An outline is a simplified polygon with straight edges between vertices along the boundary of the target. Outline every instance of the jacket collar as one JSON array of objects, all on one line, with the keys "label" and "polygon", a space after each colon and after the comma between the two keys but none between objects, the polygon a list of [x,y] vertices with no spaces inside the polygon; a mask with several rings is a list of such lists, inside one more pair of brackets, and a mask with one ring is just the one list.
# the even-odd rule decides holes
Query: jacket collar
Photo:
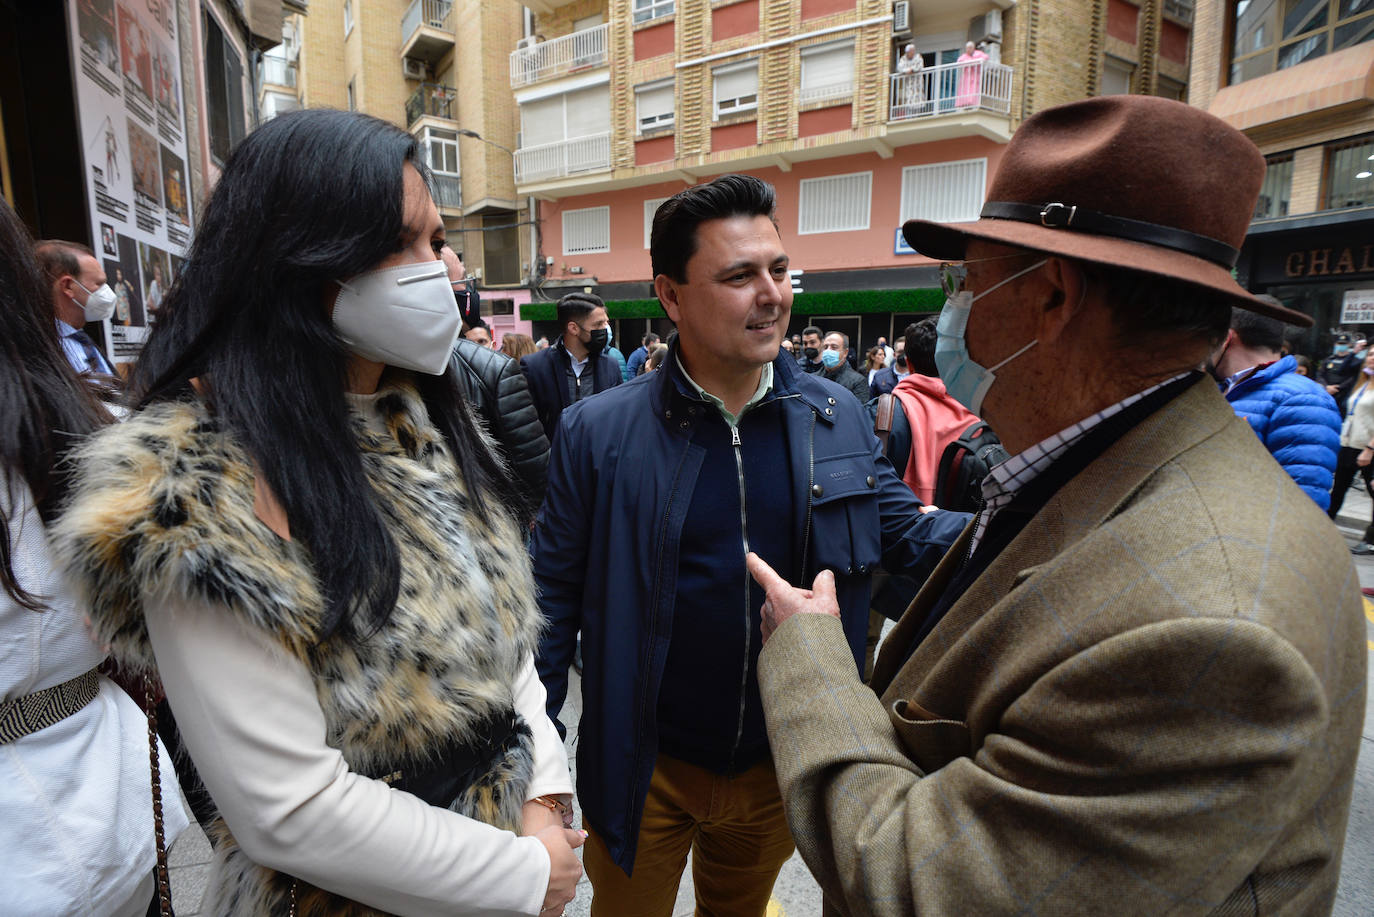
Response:
[{"label": "jacket collar", "polygon": [[[1134,427],[1059,489],[1002,554],[998,556],[958,600],[910,658],[919,672],[929,671],[940,655],[984,614],[1016,586],[1120,511],[1138,490],[1160,468],[1238,419],[1229,405],[1220,395],[1213,380],[1204,375],[1193,385]],[[961,566],[972,534],[972,522],[943,558],[886,642],[902,652],[882,655],[871,684],[881,694],[909,661],[901,657],[919,628]]]},{"label": "jacket collar", "polygon": [[[826,408],[834,404],[825,391],[804,373],[793,358],[779,348],[778,357],[773,360],[773,389],[762,403],[784,398],[794,397],[805,403],[825,424],[834,425],[834,414],[826,414]],[[679,340],[674,335],[668,345],[669,351],[659,375],[663,378],[655,384],[658,412],[671,409],[674,400],[683,400],[697,404],[706,404],[692,388],[678,367]]]},{"label": "jacket collar", "polygon": [[1296,358],[1291,354],[1260,368],[1252,367],[1253,373],[1237,381],[1228,393],[1228,397],[1233,396],[1239,391],[1248,390],[1265,384],[1282,375],[1296,370]]}]

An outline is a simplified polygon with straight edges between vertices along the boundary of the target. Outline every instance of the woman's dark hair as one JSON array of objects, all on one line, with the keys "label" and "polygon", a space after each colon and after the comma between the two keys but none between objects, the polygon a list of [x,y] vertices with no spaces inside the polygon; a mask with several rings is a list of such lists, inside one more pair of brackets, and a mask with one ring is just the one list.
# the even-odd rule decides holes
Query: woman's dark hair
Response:
[{"label": "woman's dark hair", "polygon": [[[293,538],[307,547],[326,602],[321,639],[338,631],[360,637],[388,619],[399,590],[399,556],[365,478],[345,395],[351,353],[334,331],[326,302],[335,282],[366,270],[405,246],[404,168],[408,162],[427,177],[413,136],[381,120],[349,111],[309,110],[278,116],[252,133],[233,151],[205,209],[188,258],[165,299],[161,319],[148,341],[132,379],[131,397],[138,407],[186,396],[192,377],[204,379],[203,391],[219,421],[245,449],[285,509]],[[431,418],[450,446],[474,510],[485,520],[489,512],[483,493],[513,489],[506,470],[481,442],[451,369],[442,377],[415,373],[415,383]]]},{"label": "woman's dark hair", "polygon": [[653,218],[650,239],[651,264],[654,277],[662,273],[678,284],[686,281],[686,265],[697,249],[696,229],[703,222],[735,216],[765,216],[775,221],[775,192],[771,185],[755,177],[742,174],[726,174],[704,184],[694,186],[679,192],[659,206]]},{"label": "woman's dark hair", "polygon": [[[16,517],[19,503],[16,475],[26,483],[42,519],[51,521],[67,488],[59,464],[74,441],[112,419],[96,396],[96,389],[79,377],[61,350],[47,287],[34,254],[34,240],[7,202],[0,200],[0,353],[0,459],[8,489],[7,501]],[[43,610],[42,599],[25,591],[15,579],[10,552],[9,520],[0,514],[0,584],[16,603],[33,610]]]}]

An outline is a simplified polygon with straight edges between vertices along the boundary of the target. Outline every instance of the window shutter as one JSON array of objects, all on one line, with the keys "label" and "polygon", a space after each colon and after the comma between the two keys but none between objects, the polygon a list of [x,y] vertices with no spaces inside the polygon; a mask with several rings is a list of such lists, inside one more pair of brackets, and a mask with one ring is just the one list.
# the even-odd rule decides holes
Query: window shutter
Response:
[{"label": "window shutter", "polygon": [[758,73],[756,62],[750,62],[747,66],[724,68],[712,71],[716,115],[733,111],[754,108],[757,104]]},{"label": "window shutter", "polygon": [[656,198],[644,201],[644,247],[646,250],[650,248],[652,225],[655,214],[657,210],[668,198]]},{"label": "window shutter", "polygon": [[674,120],[674,84],[670,81],[665,83],[654,84],[636,91],[637,120],[637,130],[641,132],[658,127],[671,125]]},{"label": "window shutter", "polygon": [[803,102],[809,97],[820,98],[836,95],[845,95],[852,91],[853,77],[853,46],[852,41],[803,50],[801,54],[801,89]]},{"label": "window shutter", "polygon": [[533,147],[558,142],[564,139],[563,108],[563,96],[559,95],[520,104],[521,124],[521,147]]},{"label": "window shutter", "polygon": [[922,219],[943,222],[973,221],[978,219],[985,195],[986,159],[977,159],[903,168],[900,215],[901,224],[910,219]]},{"label": "window shutter", "polygon": [[610,251],[609,230],[610,226],[608,206],[597,207],[564,211],[562,216],[563,232],[563,250],[565,255]]},{"label": "window shutter", "polygon": [[871,171],[813,179],[805,179],[800,182],[798,234],[842,231],[865,230],[869,228],[872,179]]},{"label": "window shutter", "polygon": [[570,138],[610,132],[610,117],[609,86],[603,85],[568,93],[565,97],[567,105],[566,112],[567,136]]}]

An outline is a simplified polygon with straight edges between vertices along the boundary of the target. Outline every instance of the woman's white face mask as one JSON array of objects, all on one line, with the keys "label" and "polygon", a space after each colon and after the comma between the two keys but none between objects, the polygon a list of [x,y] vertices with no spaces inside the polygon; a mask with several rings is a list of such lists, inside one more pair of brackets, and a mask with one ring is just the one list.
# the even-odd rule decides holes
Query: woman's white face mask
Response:
[{"label": "woman's white face mask", "polygon": [[444,373],[461,328],[461,320],[445,265],[440,261],[414,263],[364,272],[345,282],[341,280],[332,318],[334,327],[339,336],[357,356],[392,366],[437,375]]}]

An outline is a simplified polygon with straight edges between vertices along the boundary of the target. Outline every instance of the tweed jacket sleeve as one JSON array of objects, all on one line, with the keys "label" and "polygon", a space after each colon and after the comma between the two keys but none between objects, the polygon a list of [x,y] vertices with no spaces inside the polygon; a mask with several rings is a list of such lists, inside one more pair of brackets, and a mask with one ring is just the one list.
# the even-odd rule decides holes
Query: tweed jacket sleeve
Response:
[{"label": "tweed jacket sleeve", "polygon": [[778,779],[797,846],[833,905],[846,915],[1053,913],[1327,913],[1334,894],[1363,710],[1366,655],[1356,578],[1340,537],[1206,381],[1185,393],[1061,489],[907,658],[909,640],[958,564],[965,532],[889,638],[874,673],[875,692],[858,681],[838,620],[800,614],[783,623],[762,650],[758,675]]}]

